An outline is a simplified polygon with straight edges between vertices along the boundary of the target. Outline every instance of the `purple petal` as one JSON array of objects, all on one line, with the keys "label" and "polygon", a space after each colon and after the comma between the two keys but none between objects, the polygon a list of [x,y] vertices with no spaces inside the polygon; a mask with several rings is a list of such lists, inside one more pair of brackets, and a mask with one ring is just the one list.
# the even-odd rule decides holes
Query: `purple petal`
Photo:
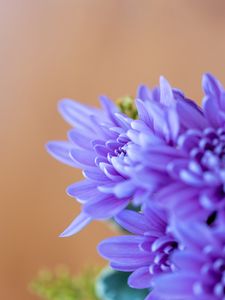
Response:
[{"label": "purple petal", "polygon": [[59,161],[63,163],[73,167],[77,167],[77,165],[72,159],[70,156],[70,153],[73,148],[72,144],[68,142],[60,141],[52,141],[48,143],[47,142],[46,148],[49,154]]},{"label": "purple petal", "polygon": [[151,248],[153,252],[160,251],[160,249],[165,248],[167,244],[168,245],[169,245],[174,242],[174,238],[172,238],[172,237],[168,235],[163,235],[165,236],[162,236],[155,240],[155,242],[153,243]]},{"label": "purple petal", "polygon": [[68,132],[68,139],[77,146],[83,149],[85,149],[90,151],[91,147],[91,137],[86,134],[86,136],[84,132],[82,135],[80,130],[78,133],[78,130],[74,129],[73,129]]},{"label": "purple petal", "polygon": [[124,169],[124,165],[120,162],[122,161],[117,157],[112,157],[111,160],[111,162],[116,171],[120,174],[126,178],[127,176],[127,172],[125,167]]},{"label": "purple petal", "polygon": [[200,187],[204,186],[204,182],[202,178],[196,174],[188,170],[181,170],[180,175],[180,177],[184,182],[193,186]]},{"label": "purple petal", "polygon": [[125,264],[114,262],[110,262],[110,267],[113,269],[123,272],[131,272],[137,269],[137,266],[135,265],[131,265]]},{"label": "purple petal", "polygon": [[[169,184],[156,193],[155,197],[155,201],[157,201],[167,208],[171,208],[176,214],[176,211],[174,211],[174,206],[176,202],[180,202],[183,207],[185,202],[186,203],[190,203],[194,198],[196,203],[197,203],[196,199],[198,199],[199,190],[197,189],[179,182],[177,183],[178,182]],[[176,197],[173,196],[176,195]]]},{"label": "purple petal", "polygon": [[195,252],[179,251],[177,250],[172,254],[171,259],[178,268],[182,270],[191,270],[194,272],[196,272],[200,270],[204,262],[204,257]]},{"label": "purple petal", "polygon": [[128,284],[130,287],[139,289],[150,288],[152,284],[152,276],[149,271],[149,267],[143,267],[138,269],[131,274],[128,279]]},{"label": "purple petal", "polygon": [[157,231],[163,234],[165,233],[167,225],[167,217],[166,213],[163,209],[158,207],[159,206],[153,203],[149,203],[145,208],[145,214],[144,214],[149,226],[150,230],[149,230],[151,234],[151,231]]},{"label": "purple petal", "polygon": [[118,107],[106,96],[100,96],[100,101],[104,109],[107,113],[109,117],[114,125],[119,126],[119,124],[116,117],[115,118],[115,113],[120,111],[119,110]]},{"label": "purple petal", "polygon": [[143,251],[139,249],[139,244],[143,241],[143,237],[135,236],[122,236],[118,237],[115,237],[104,240],[106,241],[101,242],[98,248],[99,253],[105,258],[118,265],[126,267],[127,265],[130,269],[133,267],[140,267],[149,265],[152,259],[151,254],[148,252]]},{"label": "purple petal", "polygon": [[186,157],[186,153],[170,146],[164,145],[157,145],[155,146],[151,146],[153,147],[149,148],[149,153],[156,153],[164,155],[175,158],[184,158]]},{"label": "purple petal", "polygon": [[149,228],[143,214],[139,213],[129,210],[125,210],[120,213],[119,213],[115,219],[118,224],[126,230],[134,234],[141,235],[142,235],[149,230]]},{"label": "purple petal", "polygon": [[81,104],[75,101],[68,99],[64,99],[59,102],[59,103],[58,107],[59,111],[64,119],[70,124],[74,127],[86,129],[88,131],[93,131],[93,129],[89,120],[89,116],[97,113],[97,110],[87,106]]},{"label": "purple petal", "polygon": [[81,230],[88,224],[92,221],[92,218],[86,214],[82,212],[81,212],[79,216],[77,217],[76,218],[63,233],[60,234],[60,237],[68,237],[79,232]]},{"label": "purple petal", "polygon": [[110,182],[110,180],[108,184],[100,185],[98,185],[98,190],[103,193],[108,194],[114,194],[114,191],[115,185],[118,183],[114,182]]},{"label": "purple petal", "polygon": [[95,145],[94,148],[95,152],[99,155],[104,157],[108,157],[107,156],[111,151],[104,145]]},{"label": "purple petal", "polygon": [[135,130],[131,129],[127,131],[127,135],[132,142],[137,143],[139,139],[139,132]]},{"label": "purple petal", "polygon": [[93,115],[89,117],[92,122],[92,132],[94,127],[98,137],[99,137],[104,140],[115,139],[118,137],[118,134],[110,130],[110,126],[112,126],[110,123],[106,124],[101,120],[100,116],[95,116]]},{"label": "purple petal", "polygon": [[[180,174],[183,169],[188,169],[188,165],[189,161],[188,159],[173,159],[175,160],[171,160],[171,161],[166,167],[167,171],[173,179],[178,180],[180,179]],[[194,173],[196,173],[195,171]]]},{"label": "purple petal", "polygon": [[207,127],[208,125],[208,123],[204,117],[201,111],[191,104],[185,101],[178,101],[177,104],[177,109],[180,119],[182,123],[187,129],[190,128],[199,129],[201,130]]},{"label": "purple petal", "polygon": [[163,133],[165,136],[165,130],[167,129],[165,117],[165,112],[158,102],[146,102],[145,105],[148,112],[153,121],[153,127],[156,133],[159,135]]},{"label": "purple petal", "polygon": [[94,218],[99,219],[105,219],[110,218],[114,216],[124,209],[128,204],[130,200],[124,200],[118,199],[111,195],[103,194],[102,193],[102,197],[100,200],[98,199],[85,203],[84,207],[84,211],[88,214]]},{"label": "purple petal", "polygon": [[155,295],[154,290],[150,292],[144,300],[168,300],[170,299],[163,298],[159,296]]},{"label": "purple petal", "polygon": [[124,130],[128,130],[130,127],[130,125],[133,120],[125,115],[121,113],[115,113],[116,119],[117,117],[118,122],[120,122],[120,128],[121,126]]},{"label": "purple petal", "polygon": [[173,95],[173,92],[171,87],[168,81],[162,76],[160,78],[160,101],[163,105],[168,106],[172,106],[176,103],[175,102]]},{"label": "purple petal", "polygon": [[119,143],[119,142],[114,140],[110,140],[105,143],[105,144],[110,150],[114,151],[120,147],[124,146],[123,145],[123,143]]},{"label": "purple petal", "polygon": [[89,166],[95,167],[96,166],[95,162],[96,154],[94,152],[83,150],[76,148],[78,149],[72,149],[70,153],[71,157],[74,161],[82,166],[86,167]]},{"label": "purple petal", "polygon": [[131,197],[135,190],[135,186],[133,185],[131,180],[126,180],[120,183],[116,184],[113,190],[113,192],[116,196],[116,197],[120,198]]},{"label": "purple petal", "polygon": [[147,125],[143,120],[139,119],[139,120],[132,121],[131,126],[131,128],[135,130],[140,132],[141,133],[149,134],[153,134],[153,132]]},{"label": "purple petal", "polygon": [[96,182],[101,184],[103,182],[110,182],[109,180],[102,171],[97,168],[92,168],[90,169],[84,170],[83,173],[84,177],[86,177],[86,178],[91,180],[96,181]]},{"label": "purple petal", "polygon": [[156,135],[155,134],[151,132],[147,134],[142,132],[139,135],[139,137],[140,145],[144,148],[148,149],[149,146],[153,146],[157,145],[164,144],[164,141]]},{"label": "purple petal", "polygon": [[150,89],[144,85],[140,85],[138,88],[137,93],[137,98],[142,100],[145,101],[152,100],[152,93]]},{"label": "purple petal", "polygon": [[202,251],[205,245],[210,244],[215,246],[216,249],[217,242],[213,237],[211,232],[207,226],[201,223],[197,223],[189,222],[188,224],[175,221],[172,225],[173,231],[176,237],[181,241],[184,246],[188,247],[189,250],[194,249],[198,254],[202,253]]},{"label": "purple petal", "polygon": [[166,117],[167,119],[168,127],[170,131],[170,137],[172,141],[175,141],[178,135],[180,127],[179,120],[177,112],[175,108],[169,108],[167,111]]},{"label": "purple petal", "polygon": [[129,145],[126,150],[127,152],[127,154],[129,158],[130,159],[134,162],[138,162],[141,161],[142,157],[140,155],[140,147],[137,145],[133,143],[129,144]]},{"label": "purple petal", "polygon": [[174,300],[177,299],[192,299],[193,295],[193,286],[194,284],[196,279],[195,275],[184,272],[185,273],[178,272],[178,273],[162,275],[155,279],[155,289],[154,293],[155,293],[160,296],[164,299],[169,297]]},{"label": "purple petal", "polygon": [[178,146],[182,148],[183,150],[188,152],[192,150],[193,148],[198,147],[198,144],[200,140],[202,137],[202,132],[199,130],[188,130],[188,131],[181,135],[178,140]]},{"label": "purple petal", "polygon": [[99,244],[98,249],[100,253],[104,258],[111,259],[119,258],[123,257],[125,257],[123,258],[136,256],[137,257],[149,254],[146,252],[141,252],[139,248],[139,244],[143,242],[144,238],[141,236],[132,236],[128,235],[126,236],[119,236],[113,237],[106,239]]},{"label": "purple petal", "polygon": [[212,74],[208,73],[207,73],[203,75],[202,80],[202,86],[205,93],[216,98],[217,99],[219,99],[221,91],[223,90],[223,88],[221,84]]},{"label": "purple petal", "polygon": [[216,102],[214,98],[207,96],[203,99],[203,107],[205,115],[207,119],[211,125],[212,126],[216,128],[220,127],[223,123],[221,122],[219,114],[217,113],[219,110],[218,104]]},{"label": "purple petal", "polygon": [[68,187],[67,190],[68,195],[75,198],[80,202],[83,203],[93,198],[96,199],[96,198],[100,193],[97,189],[96,183],[86,179],[81,181],[80,181],[73,184]]},{"label": "purple petal", "polygon": [[136,102],[136,104],[138,112],[139,119],[149,126],[151,128],[153,128],[153,119],[151,115],[150,116],[147,110],[144,102],[139,99],[137,99]]},{"label": "purple petal", "polygon": [[100,162],[99,165],[100,168],[108,178],[114,181],[117,181],[122,179],[123,177],[120,175],[118,173],[112,165],[108,163]]}]

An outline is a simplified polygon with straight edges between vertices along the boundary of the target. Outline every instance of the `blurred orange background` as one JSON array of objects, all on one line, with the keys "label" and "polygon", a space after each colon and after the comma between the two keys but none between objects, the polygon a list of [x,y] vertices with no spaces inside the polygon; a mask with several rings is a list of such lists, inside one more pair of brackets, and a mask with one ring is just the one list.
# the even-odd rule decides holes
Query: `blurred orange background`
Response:
[{"label": "blurred orange background", "polygon": [[44,144],[51,139],[63,139],[66,135],[67,126],[57,113],[56,108],[57,101],[63,97],[75,98],[84,103],[97,105],[97,95],[106,94],[114,98],[125,95],[134,95],[138,83],[146,83],[152,86],[157,83],[159,75],[164,74],[173,85],[185,90],[186,94],[200,102],[201,96],[201,74],[206,71],[211,71],[225,84],[225,1],[187,0],[139,0],[47,0],[43,1],[27,0],[0,0],[0,64],[1,124],[0,128],[1,138],[1,186],[0,235],[1,239],[0,254],[0,299],[13,300],[37,299],[27,291],[28,282],[34,277],[39,269],[46,266],[51,268],[63,263],[69,266],[74,274],[88,264],[105,264],[96,253],[96,244],[112,232],[102,223],[95,223],[74,237],[62,240],[57,236],[70,222],[79,211],[79,205],[64,192],[67,185],[81,178],[80,172],[66,166],[61,165],[48,156],[44,149]]}]

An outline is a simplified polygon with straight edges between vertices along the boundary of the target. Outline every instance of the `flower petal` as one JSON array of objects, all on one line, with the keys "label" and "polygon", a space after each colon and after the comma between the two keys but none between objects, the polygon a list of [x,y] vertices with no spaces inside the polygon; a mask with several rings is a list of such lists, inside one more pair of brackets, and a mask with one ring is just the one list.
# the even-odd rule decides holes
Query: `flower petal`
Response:
[{"label": "flower petal", "polygon": [[83,150],[76,148],[78,149],[73,148],[70,153],[71,157],[74,161],[82,166],[86,167],[89,166],[95,167],[97,165],[95,164],[96,154],[94,152]]},{"label": "flower petal", "polygon": [[216,98],[217,99],[219,99],[221,91],[223,90],[221,83],[211,74],[209,73],[205,73],[202,78],[202,86],[205,93],[206,94]]},{"label": "flower petal", "polygon": [[59,103],[58,107],[59,111],[64,119],[70,124],[74,127],[81,128],[85,129],[90,132],[93,132],[93,127],[91,126],[91,122],[89,122],[89,116],[94,115],[99,111],[95,109],[79,103],[70,99],[64,99],[59,102]]},{"label": "flower petal", "polygon": [[76,198],[79,202],[83,203],[92,199],[96,199],[100,193],[97,188],[96,183],[87,179],[74,183],[67,188],[67,192],[69,196]]},{"label": "flower petal", "polygon": [[95,200],[89,201],[84,205],[84,211],[88,214],[94,218],[99,219],[105,219],[110,218],[114,216],[124,209],[128,204],[130,200],[124,200],[118,199],[112,195],[102,194],[102,197],[99,199],[96,198]]},{"label": "flower petal", "polygon": [[134,234],[141,235],[142,235],[149,230],[149,228],[143,214],[135,212],[131,210],[124,210],[115,217],[116,222],[122,227],[126,230]]},{"label": "flower petal", "polygon": [[79,232],[81,230],[88,224],[92,221],[92,218],[88,215],[82,212],[81,212],[79,216],[75,218],[75,219],[67,228],[64,232],[60,234],[60,237],[68,237]]},{"label": "flower petal", "polygon": [[[77,129],[73,129],[68,132],[68,139],[77,146],[81,148],[81,149],[85,149],[90,151],[91,147],[91,136],[89,135],[85,132],[81,133],[81,130],[78,131]],[[96,139],[96,135],[93,134],[93,135]]]},{"label": "flower petal", "polygon": [[152,284],[152,276],[149,271],[149,267],[143,267],[136,270],[129,276],[128,281],[128,285],[133,288],[141,289],[146,288],[150,288]]},{"label": "flower petal", "polygon": [[155,293],[160,296],[164,299],[169,299],[178,300],[182,299],[184,300],[193,299],[193,286],[195,282],[196,278],[194,274],[190,274],[186,272],[180,273],[182,272],[176,272],[178,273],[162,275],[155,279],[155,288],[154,293]]},{"label": "flower petal", "polygon": [[162,76],[160,78],[160,103],[161,103],[166,106],[171,106],[175,105],[175,101],[173,96],[173,92],[171,87],[168,81]]},{"label": "flower petal", "polygon": [[77,167],[77,165],[72,159],[70,156],[70,152],[73,148],[72,144],[68,142],[60,141],[52,141],[46,144],[46,148],[49,154],[59,161],[63,163],[73,167]]},{"label": "flower petal", "polygon": [[200,109],[194,106],[188,102],[186,101],[178,101],[177,104],[177,109],[179,116],[179,118],[183,125],[188,129],[190,128],[195,129],[201,129],[201,130],[207,127],[208,125],[208,123],[204,117]]}]

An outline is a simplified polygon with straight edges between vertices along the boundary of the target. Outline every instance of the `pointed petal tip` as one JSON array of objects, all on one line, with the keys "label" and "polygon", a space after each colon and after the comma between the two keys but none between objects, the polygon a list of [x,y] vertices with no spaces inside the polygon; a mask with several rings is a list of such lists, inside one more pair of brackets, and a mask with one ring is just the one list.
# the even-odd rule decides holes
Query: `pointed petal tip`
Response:
[{"label": "pointed petal tip", "polygon": [[64,112],[65,108],[69,105],[73,104],[75,102],[71,99],[67,98],[63,98],[59,100],[57,106],[59,112],[62,113]]},{"label": "pointed petal tip", "polygon": [[160,102],[166,106],[169,106],[174,104],[174,99],[173,92],[172,88],[170,84],[166,78],[162,76],[160,76]]},{"label": "pointed petal tip", "polygon": [[61,141],[51,141],[47,142],[44,146],[46,150],[51,156],[56,157],[56,156],[59,151],[58,151]]},{"label": "pointed petal tip", "polygon": [[145,93],[147,89],[148,89],[146,85],[142,84],[140,84],[137,89],[137,96],[138,98],[142,95],[143,91]]},{"label": "pointed petal tip", "polygon": [[166,78],[162,75],[160,75],[159,80],[159,82],[168,82]]},{"label": "pointed petal tip", "polygon": [[166,86],[171,88],[171,86],[169,82],[166,78],[167,77],[165,77],[161,75],[159,78],[159,82],[161,87],[164,85],[165,86],[166,84]]},{"label": "pointed petal tip", "polygon": [[106,259],[109,259],[109,257],[106,253],[105,255],[104,247],[105,249],[105,244],[107,244],[108,239],[106,239],[102,241],[97,245],[97,251],[99,255]]},{"label": "pointed petal tip", "polygon": [[70,166],[75,167],[75,162],[71,159],[70,154],[70,152],[72,148],[71,143],[67,141],[51,141],[47,143],[46,143],[45,147],[48,153],[54,158],[62,163],[66,164]]},{"label": "pointed petal tip", "polygon": [[69,237],[73,235],[78,233],[79,232],[87,225],[92,221],[92,218],[90,216],[83,212],[81,212],[72,222],[59,236],[60,237]]},{"label": "pointed petal tip", "polygon": [[104,95],[100,95],[99,98],[100,102],[103,103],[101,102],[106,103],[104,102],[109,103],[110,103],[111,105],[112,101],[108,96]]},{"label": "pointed petal tip", "polygon": [[45,143],[44,146],[45,150],[49,153],[51,151],[52,143],[50,140],[49,142]]},{"label": "pointed petal tip", "polygon": [[203,72],[202,78],[205,79],[203,78],[208,79],[213,79],[216,77],[210,72],[206,72],[204,74]]},{"label": "pointed petal tip", "polygon": [[209,72],[207,72],[203,74],[202,79],[202,88],[205,93],[210,95],[217,96],[218,96],[222,89],[223,89],[222,85],[219,81],[214,75]]},{"label": "pointed petal tip", "polygon": [[208,82],[209,81],[213,78],[212,74],[208,72],[204,72],[206,73],[203,73],[202,78],[202,84],[203,90],[205,88]]}]

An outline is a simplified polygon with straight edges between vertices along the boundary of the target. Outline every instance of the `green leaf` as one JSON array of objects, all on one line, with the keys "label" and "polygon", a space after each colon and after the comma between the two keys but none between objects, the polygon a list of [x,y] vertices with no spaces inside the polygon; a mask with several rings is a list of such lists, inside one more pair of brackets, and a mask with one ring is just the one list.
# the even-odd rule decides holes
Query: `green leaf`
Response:
[{"label": "green leaf", "polygon": [[124,272],[120,272],[107,268],[102,271],[102,272],[97,280],[96,285],[96,293],[100,300],[144,300],[147,295],[149,294],[149,290],[147,289],[134,289],[129,287],[127,283],[128,278],[130,274],[131,273]]}]

